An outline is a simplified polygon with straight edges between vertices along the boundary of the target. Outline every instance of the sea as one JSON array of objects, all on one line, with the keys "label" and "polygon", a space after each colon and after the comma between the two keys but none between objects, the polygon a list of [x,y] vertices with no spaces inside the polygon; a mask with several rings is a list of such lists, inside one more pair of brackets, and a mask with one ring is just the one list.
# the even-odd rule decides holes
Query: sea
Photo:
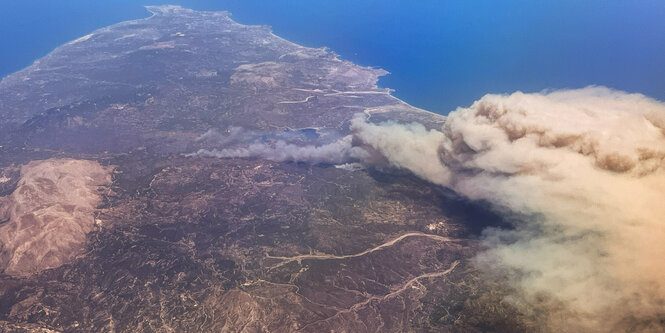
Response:
[{"label": "sea", "polygon": [[99,28],[122,21],[149,16],[143,5],[176,4],[198,10],[227,10],[238,23],[258,25],[269,25],[277,35],[302,45],[313,47],[327,47],[346,59],[361,65],[382,68],[392,73],[380,79],[379,86],[395,89],[394,95],[415,106],[442,114],[467,106],[487,93],[535,92],[600,85],[665,100],[665,0],[655,0],[421,0],[172,0],[168,1],[152,0],[0,0],[0,78],[24,68],[56,47]]}]

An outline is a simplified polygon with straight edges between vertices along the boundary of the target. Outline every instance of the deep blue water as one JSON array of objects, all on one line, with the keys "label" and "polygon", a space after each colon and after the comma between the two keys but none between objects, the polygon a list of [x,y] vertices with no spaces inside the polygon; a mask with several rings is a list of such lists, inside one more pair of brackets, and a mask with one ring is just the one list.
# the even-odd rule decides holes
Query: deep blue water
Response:
[{"label": "deep blue water", "polygon": [[460,106],[466,106],[486,93],[505,93],[520,90],[530,92],[550,88],[576,88],[594,84],[645,94],[665,101],[665,0],[540,0],[536,1],[466,0],[453,1],[433,0],[294,0],[288,1],[266,0],[164,1],[122,0],[0,0],[0,77],[19,70],[59,45],[88,33],[95,29],[121,21],[149,16],[142,6],[148,4],[173,3],[200,10],[229,10],[236,21],[246,24],[264,24],[272,26],[275,33],[297,43],[311,47],[327,46],[345,58],[360,64],[384,68],[393,74],[381,79],[380,86],[396,89],[395,95],[411,104],[444,114]]}]

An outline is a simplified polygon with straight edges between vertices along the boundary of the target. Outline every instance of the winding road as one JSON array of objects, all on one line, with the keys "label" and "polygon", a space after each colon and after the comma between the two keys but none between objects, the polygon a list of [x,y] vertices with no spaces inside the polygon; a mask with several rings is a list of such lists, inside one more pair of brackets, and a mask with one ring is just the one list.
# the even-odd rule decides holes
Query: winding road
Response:
[{"label": "winding road", "polygon": [[378,295],[372,296],[361,302],[357,303],[346,309],[339,311],[331,316],[308,324],[297,330],[301,331],[316,324],[330,320],[343,314],[354,312],[374,301],[382,301],[396,296],[405,291],[421,279],[445,276],[454,270],[456,266],[461,262],[458,261],[454,261],[449,268],[443,271],[428,273],[417,276],[409,280],[399,288],[385,295]]},{"label": "winding road", "polygon": [[409,237],[423,237],[446,242],[454,242],[459,240],[442,236],[417,232],[410,232],[397,237],[389,241],[372,248],[359,253],[347,255],[312,254],[292,256],[293,257],[275,256],[267,255],[265,258],[282,260],[279,264],[275,265],[271,269],[277,268],[294,261],[300,262],[307,259],[314,260],[325,260],[342,259],[353,258],[363,256],[382,249],[389,247],[402,240]]}]

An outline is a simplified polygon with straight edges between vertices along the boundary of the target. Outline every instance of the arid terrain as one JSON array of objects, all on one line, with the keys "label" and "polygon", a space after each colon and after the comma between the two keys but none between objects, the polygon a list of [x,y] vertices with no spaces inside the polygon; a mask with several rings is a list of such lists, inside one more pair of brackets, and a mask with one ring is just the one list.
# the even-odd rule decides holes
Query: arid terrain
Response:
[{"label": "arid terrain", "polygon": [[349,122],[360,114],[372,122],[420,123],[426,128],[439,128],[446,118],[408,105],[375,84],[383,70],[359,66],[339,58],[329,50],[302,47],[275,36],[267,27],[239,25],[224,12],[198,12],[173,6],[149,7],[153,16],[103,28],[60,47],[32,65],[1,80],[0,89],[0,332],[74,332],[509,332],[532,331],[533,318],[526,318],[502,300],[509,287],[495,280],[486,280],[470,261],[481,248],[478,238],[482,228],[505,223],[481,204],[466,201],[447,189],[424,181],[407,172],[352,162],[354,152],[338,145],[357,145]]}]

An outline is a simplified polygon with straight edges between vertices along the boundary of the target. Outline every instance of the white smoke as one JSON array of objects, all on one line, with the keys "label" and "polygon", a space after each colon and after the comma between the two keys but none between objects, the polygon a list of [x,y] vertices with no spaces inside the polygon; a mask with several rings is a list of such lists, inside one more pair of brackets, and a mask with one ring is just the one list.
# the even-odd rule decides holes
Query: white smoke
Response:
[{"label": "white smoke", "polygon": [[409,170],[426,180],[448,187],[472,199],[486,200],[499,209],[527,216],[512,231],[486,230],[485,237],[490,249],[475,260],[490,273],[507,273],[519,293],[512,302],[525,311],[548,313],[546,325],[554,331],[660,331],[665,312],[665,104],[638,94],[630,94],[599,87],[581,89],[538,94],[486,95],[470,107],[452,112],[441,131],[429,130],[417,124],[402,125],[394,123],[372,124],[359,117],[351,121],[354,138],[365,150],[381,154],[390,165]]},{"label": "white smoke", "polygon": [[203,149],[199,150],[195,155],[222,158],[260,158],[275,161],[285,161],[319,163],[330,163],[332,164],[343,163],[349,160],[355,149],[352,146],[352,136],[349,135],[331,143],[321,145],[317,146],[313,145],[308,145],[302,146],[290,143],[283,140],[279,140],[269,143],[254,143],[244,147],[207,150]]}]

